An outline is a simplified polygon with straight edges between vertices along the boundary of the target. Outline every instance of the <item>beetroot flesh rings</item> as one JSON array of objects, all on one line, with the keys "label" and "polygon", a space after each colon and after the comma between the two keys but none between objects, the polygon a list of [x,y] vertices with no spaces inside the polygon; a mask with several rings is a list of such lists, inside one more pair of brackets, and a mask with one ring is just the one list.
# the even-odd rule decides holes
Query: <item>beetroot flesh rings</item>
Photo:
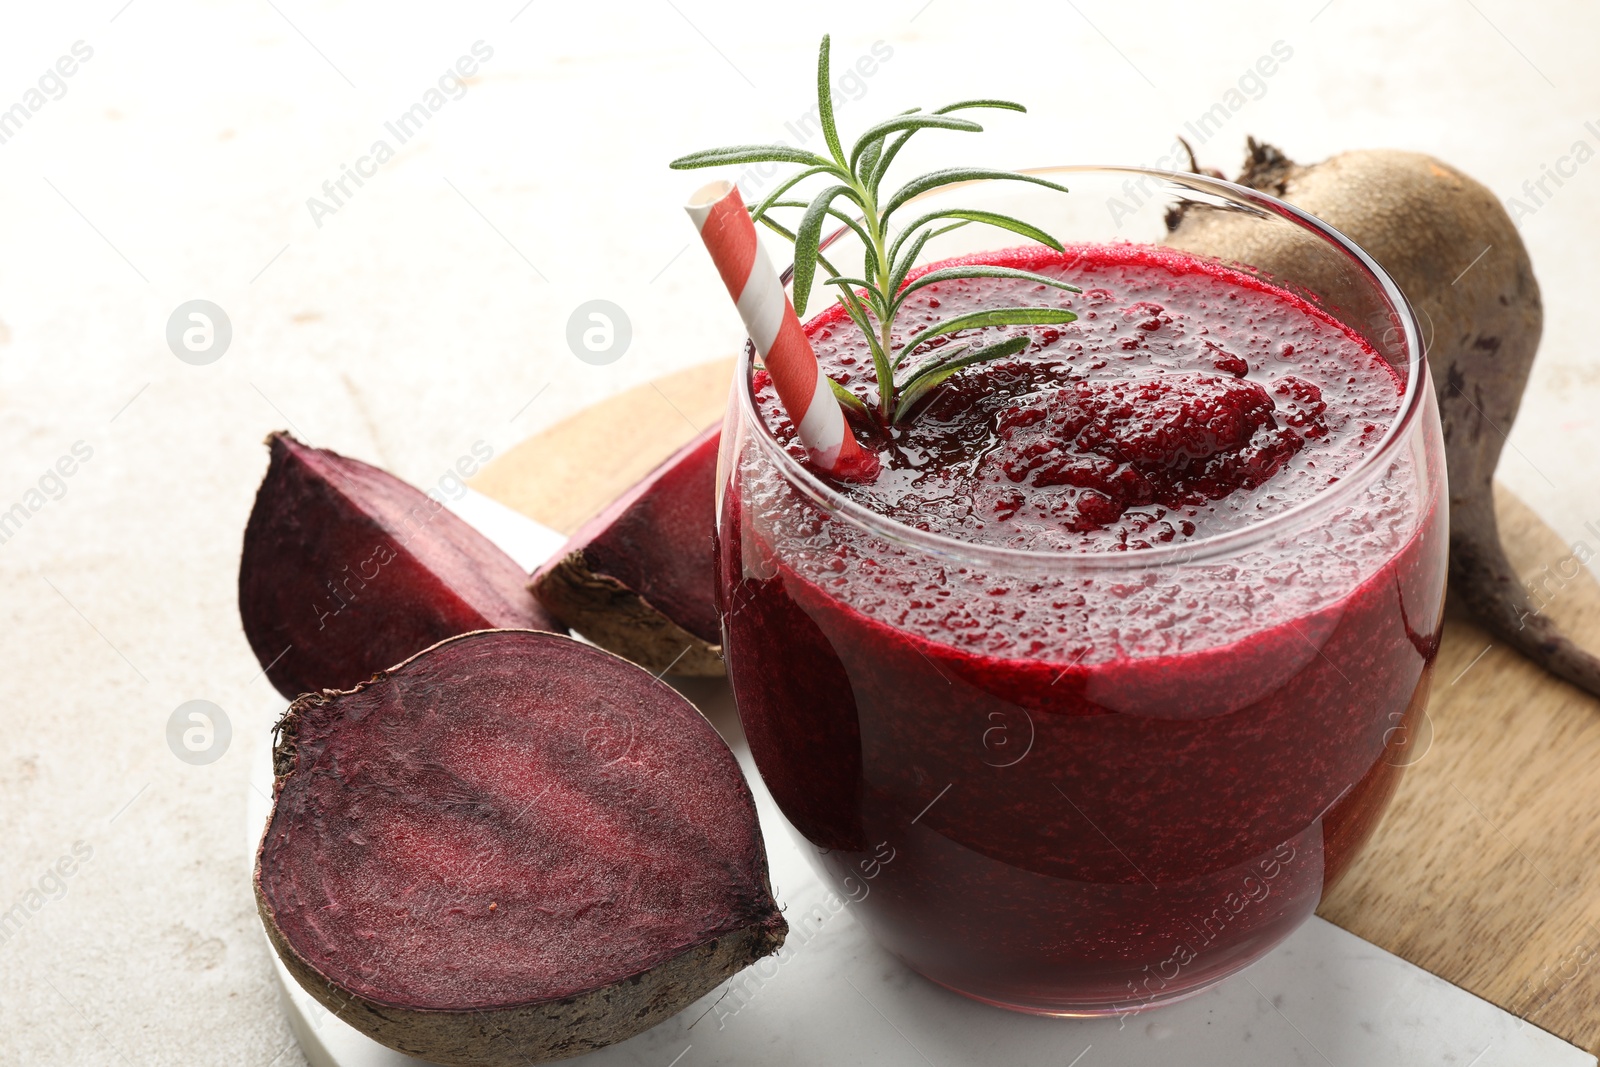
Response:
[{"label": "beetroot flesh rings", "polygon": [[551,614],[596,643],[653,671],[689,676],[718,677],[725,674],[720,651],[720,622],[715,604],[714,522],[716,466],[721,427],[713,427],[697,436],[611,505],[582,526],[552,561],[535,573],[532,589]]},{"label": "beetroot flesh rings", "polygon": [[788,928],[771,896],[766,858],[751,795],[732,753],[690,703],[636,665],[561,635],[499,629],[446,640],[349,692],[308,694],[294,701],[277,731],[275,805],[258,854],[255,884],[260,913],[277,952],[300,983],[335,1014],[388,1047],[450,1065],[524,1065],[577,1055],[629,1037],[675,1013],[782,944]]},{"label": "beetroot flesh rings", "polygon": [[448,637],[484,628],[560,629],[526,590],[527,576],[514,561],[438,501],[377,467],[304,444],[280,431],[267,439],[271,459],[246,527],[239,579],[239,607],[245,635],[273,685],[287,698],[325,688],[346,689]]}]

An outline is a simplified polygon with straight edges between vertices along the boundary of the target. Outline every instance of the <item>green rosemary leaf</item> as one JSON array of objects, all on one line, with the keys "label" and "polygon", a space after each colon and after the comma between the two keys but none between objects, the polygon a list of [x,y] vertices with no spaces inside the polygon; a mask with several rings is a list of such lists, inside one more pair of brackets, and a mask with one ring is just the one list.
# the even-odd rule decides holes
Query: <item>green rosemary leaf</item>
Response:
[{"label": "green rosemary leaf", "polygon": [[998,99],[973,99],[950,104],[936,110],[934,114],[943,114],[971,108],[985,108],[1002,109],[1026,113],[1026,107],[1016,102]]},{"label": "green rosemary leaf", "polygon": [[[949,208],[930,211],[906,227],[890,226],[893,213],[927,192],[955,184],[991,180],[1021,181],[1065,192],[1065,187],[1040,176],[968,167],[944,169],[916,177],[886,198],[879,195],[885,176],[908,139],[925,128],[979,133],[979,123],[952,113],[974,109],[1027,110],[1017,102],[987,98],[960,100],[930,112],[914,107],[867,128],[853,141],[847,156],[836,121],[831,87],[831,37],[820,40],[816,78],[817,116],[827,146],[826,155],[781,144],[736,145],[685,155],[670,164],[675,170],[749,163],[783,163],[797,166],[750,209],[751,217],[794,244],[793,301],[797,314],[807,310],[820,266],[854,326],[860,329],[871,352],[876,376],[878,421],[884,424],[907,413],[935,386],[963,366],[1023,350],[1026,338],[1014,338],[970,352],[971,344],[953,344],[938,354],[922,353],[923,347],[941,337],[982,327],[1071,322],[1076,316],[1064,309],[1044,307],[992,308],[960,315],[917,332],[896,355],[891,342],[895,320],[911,293],[940,282],[972,278],[1013,279],[1075,292],[1074,286],[1035,272],[976,264],[933,271],[907,284],[914,266],[934,237],[973,223],[996,227],[1060,251],[1061,243],[1040,227],[1011,216],[985,210]],[[862,244],[862,277],[845,276],[822,253],[824,227],[830,217],[849,227]],[[905,398],[896,398],[895,369],[915,355],[925,365],[912,368]],[[809,179],[826,175],[832,182],[808,202],[793,191]],[[793,231],[768,216],[779,208],[803,211]],[[853,412],[869,407],[834,382],[833,390]]]},{"label": "green rosemary leaf", "polygon": [[[877,334],[873,327],[866,308],[848,284],[841,284],[836,295],[851,319],[862,331],[869,343],[869,349],[877,344]],[[833,284],[845,281],[837,278],[828,283]]]},{"label": "green rosemary leaf", "polygon": [[893,265],[889,288],[890,293],[897,292],[904,283],[905,278],[916,261],[927,241],[942,234],[969,224],[965,219],[937,229],[925,230],[917,235],[912,245],[903,258],[895,260],[901,245],[914,231],[908,229],[897,238],[890,250],[889,257]]},{"label": "green rosemary leaf", "polygon": [[762,162],[797,163],[812,166],[820,166],[837,173],[842,169],[829,160],[815,153],[781,144],[738,145],[700,151],[680,157],[669,164],[670,169],[684,170],[739,163]]},{"label": "green rosemary leaf", "polygon": [[878,385],[880,411],[884,419],[888,418],[893,396],[893,371],[891,362],[868,318],[867,312],[853,291],[847,286],[841,286],[839,297],[848,314],[867,340],[874,365],[875,380]]},{"label": "green rosemary leaf", "polygon": [[907,226],[907,230],[914,230],[941,219],[958,218],[992,226],[1019,234],[1058,251],[1062,250],[1062,244],[1047,232],[1040,228],[1017,218],[991,211],[967,209],[944,209],[926,214]]},{"label": "green rosemary leaf", "polygon": [[830,35],[824,35],[821,42],[818,61],[817,82],[818,114],[821,127],[828,147],[834,159],[841,167],[845,165],[845,156],[836,126],[831,98],[832,92],[830,69]]},{"label": "green rosemary leaf", "polygon": [[822,224],[829,212],[833,201],[840,196],[850,196],[853,200],[855,194],[849,186],[835,185],[827,188],[811,202],[796,230],[793,284],[793,303],[797,314],[803,314],[808,302],[818,256]]},{"label": "green rosemary leaf", "polygon": [[870,409],[859,397],[831,377],[826,377],[833,395],[844,405],[851,410],[864,415],[870,415]]},{"label": "green rosemary leaf", "polygon": [[881,295],[876,284],[866,279],[851,277],[844,277],[835,275],[826,280],[828,284],[847,286],[852,290],[865,290],[875,308],[880,301]]},{"label": "green rosemary leaf", "polygon": [[881,154],[870,176],[862,175],[873,197],[877,197],[883,178],[896,156],[915,131],[904,131],[885,140]]},{"label": "green rosemary leaf", "polygon": [[852,172],[860,173],[858,162],[869,145],[879,143],[895,132],[935,128],[968,132],[982,132],[983,126],[970,120],[949,117],[936,114],[912,114],[892,118],[868,128],[859,138],[852,149],[848,165]]},{"label": "green rosemary leaf", "polygon": [[[863,265],[865,273],[870,277],[877,277],[881,275],[878,257],[878,245],[869,239],[863,238]],[[877,286],[873,285],[869,287],[876,301],[875,307],[886,314],[887,308],[888,295],[880,291]],[[858,226],[857,233],[863,232]]]},{"label": "green rosemary leaf", "polygon": [[796,236],[794,232],[768,216],[763,215],[754,220],[760,222],[792,243],[796,240]]},{"label": "green rosemary leaf", "polygon": [[986,309],[957,316],[929,326],[911,338],[895,357],[893,364],[897,369],[915,349],[938,336],[951,334],[965,329],[1002,325],[1027,325],[1068,323],[1077,319],[1075,313],[1064,309],[1029,307],[1007,307]]},{"label": "green rosemary leaf", "polygon": [[1026,182],[1063,192],[1068,191],[1064,186],[1039,176],[1015,172],[973,168],[958,167],[944,169],[920,176],[907,183],[880,210],[880,219],[885,222],[896,210],[915,197],[939,187],[962,182],[988,180],[1009,180]]},{"label": "green rosemary leaf", "polygon": [[750,210],[753,217],[758,219],[773,207],[778,206],[783,195],[799,183],[811,177],[825,173],[835,173],[836,169],[830,165],[820,165],[807,168],[789,177],[782,182],[755,207]]},{"label": "green rosemary leaf", "polygon": [[[872,276],[878,274],[877,246],[859,220],[847,213],[830,206],[827,213],[845,223],[856,235],[862,244],[865,274]],[[867,284],[868,288],[882,301],[883,296],[874,285]]]},{"label": "green rosemary leaf", "polygon": [[[859,219],[830,205],[826,213],[838,219],[855,232],[863,245],[866,273],[877,274],[877,261],[874,243]],[[794,200],[782,200],[768,206],[780,208],[807,208],[811,205],[806,201]],[[870,286],[876,294],[877,286]],[[871,283],[861,283],[866,286]]]},{"label": "green rosemary leaf", "polygon": [[894,410],[891,423],[898,423],[927,393],[965,367],[1011,356],[1021,352],[1029,343],[1029,337],[1020,336],[979,349],[959,358],[948,358],[921,369],[908,380],[902,388],[899,401]]},{"label": "green rosemary leaf", "polygon": [[[867,182],[872,195],[876,197],[889,165],[916,130],[908,130],[900,135],[892,144],[886,144],[879,161],[869,174],[864,170],[859,172]],[[994,99],[974,99],[951,104],[937,110],[932,114],[941,115],[968,108],[994,108],[1025,112],[1026,108],[1020,104],[1009,101]]]},{"label": "green rosemary leaf", "polygon": [[870,175],[875,168],[883,147],[883,140],[875,140],[862,151],[860,159],[859,166],[853,166],[860,180],[865,176]]},{"label": "green rosemary leaf", "polygon": [[[758,220],[764,225],[792,243],[796,241],[796,234],[791,230],[767,216],[763,216]],[[819,254],[817,260],[832,276],[837,276],[840,272],[825,257]]]},{"label": "green rosemary leaf", "polygon": [[968,278],[1002,278],[1029,281],[1070,292],[1078,293],[1082,291],[1079,287],[1039,273],[1019,269],[984,265],[970,265],[936,270],[921,276],[898,291],[889,308],[891,317],[910,294],[926,286],[946,281]]},{"label": "green rosemary leaf", "polygon": [[[909,138],[911,132],[902,132],[893,145],[889,144],[887,138],[879,144],[879,158],[875,159],[871,167],[862,166],[857,171],[859,178],[869,189],[876,198],[878,185],[882,175],[905,140]],[[913,107],[899,111],[898,117],[922,112],[921,107]]]}]

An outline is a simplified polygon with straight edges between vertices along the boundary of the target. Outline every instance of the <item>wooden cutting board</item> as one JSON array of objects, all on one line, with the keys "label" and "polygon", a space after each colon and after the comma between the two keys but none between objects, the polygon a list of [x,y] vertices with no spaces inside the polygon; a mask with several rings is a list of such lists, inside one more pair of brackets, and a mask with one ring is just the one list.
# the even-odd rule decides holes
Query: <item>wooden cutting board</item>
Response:
[{"label": "wooden cutting board", "polygon": [[[1448,611],[1427,719],[1417,745],[1424,753],[1409,769],[1373,842],[1318,910],[1324,918],[1591,1052],[1600,1052],[1600,793],[1600,702],[1541,672],[1465,618]],[[487,466],[472,482],[474,488],[561,532],[570,532],[702,428],[721,420],[734,361],[724,360],[692,368],[620,394],[526,440]],[[1525,581],[1543,575],[1551,615],[1588,647],[1600,647],[1600,588],[1582,567],[1572,579],[1572,550],[1509,491],[1499,490],[1495,504],[1510,554]]]}]

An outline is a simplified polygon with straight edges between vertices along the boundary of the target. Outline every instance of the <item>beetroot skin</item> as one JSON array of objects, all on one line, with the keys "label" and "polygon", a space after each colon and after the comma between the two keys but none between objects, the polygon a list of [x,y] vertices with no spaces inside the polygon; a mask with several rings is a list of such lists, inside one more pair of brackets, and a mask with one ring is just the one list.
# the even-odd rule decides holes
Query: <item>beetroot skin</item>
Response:
[{"label": "beetroot skin", "polygon": [[245,634],[272,684],[287,697],[324,688],[346,689],[445,638],[485,628],[560,629],[526,590],[527,575],[508,556],[433,498],[376,467],[301,443],[280,431],[267,439],[271,459],[245,530],[239,581],[239,607]]},{"label": "beetroot skin", "polygon": [[559,554],[534,574],[533,591],[551,613],[594,642],[653,671],[692,676],[720,676],[725,674],[720,653],[720,621],[715,604],[714,524],[716,467],[721,428],[713,428],[700,434],[576,532]]},{"label": "beetroot skin", "polygon": [[753,801],[732,753],[692,705],[649,673],[597,648],[551,633],[496,629],[448,639],[349,692],[308,694],[294,701],[277,729],[275,806],[258,854],[255,883],[260,912],[272,942],[297,981],[341,1018],[391,1048],[449,1065],[521,1065],[576,1055],[627,1038],[686,1006],[782,943],[788,929],[773,900]]}]

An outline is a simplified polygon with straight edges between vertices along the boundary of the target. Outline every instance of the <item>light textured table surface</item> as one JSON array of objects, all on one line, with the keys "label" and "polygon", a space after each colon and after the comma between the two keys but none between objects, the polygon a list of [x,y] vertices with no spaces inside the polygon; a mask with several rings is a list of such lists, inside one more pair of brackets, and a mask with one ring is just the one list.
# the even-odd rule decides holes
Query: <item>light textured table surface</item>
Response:
[{"label": "light textured table surface", "polygon": [[[689,679],[678,684],[728,742],[745,772],[761,822],[774,893],[791,926],[783,949],[723,983],[670,1019],[634,1037],[571,1062],[588,1067],[745,1067],[752,1064],[1002,1065],[1013,1067],[1140,1067],[1277,1067],[1297,1063],[1408,1067],[1421,1063],[1500,1067],[1595,1067],[1595,1056],[1319,917],[1311,917],[1294,935],[1244,971],[1186,1001],[1147,1014],[1088,1020],[1034,1018],[995,1010],[922,980],[877,945],[856,919],[853,903],[828,889],[808,859],[816,850],[789,827],[755,767],[729,688],[723,681]],[[329,1012],[277,964],[285,1011],[310,1067],[420,1067],[417,1061],[373,1042]],[[560,535],[475,491],[451,506],[525,566],[536,566],[561,547]],[[272,764],[265,750],[253,761],[247,832],[269,815]]]},{"label": "light textured table surface", "polygon": [[[93,52],[0,145],[0,512],[21,501],[77,442],[92,453],[0,548],[0,905],[37,902],[0,944],[0,1063],[296,1065],[240,859],[249,771],[283,702],[259,676],[233,607],[238,541],[265,459],[261,436],[282,425],[432,486],[480,440],[498,452],[586,402],[733,348],[741,333],[677,206],[696,179],[664,170],[673,154],[728,141],[788,138],[806,112],[816,37],[831,29],[838,63],[890,49],[839,116],[848,129],[904,107],[976,95],[1015,96],[1034,114],[993,118],[990,134],[919,157],[1021,164],[1154,161],[1280,40],[1293,56],[1203,145],[1201,162],[1233,171],[1246,132],[1274,140],[1303,161],[1351,147],[1406,147],[1441,155],[1510,198],[1584,142],[1600,150],[1599,8],[1578,2],[1312,0],[1274,5],[932,3],[729,5],[683,0],[600,6],[513,0],[422,15],[380,4],[108,2],[0,14],[0,112],[19,102],[78,40]],[[1587,160],[1522,221],[1546,302],[1546,341],[1500,476],[1570,540],[1600,518],[1600,364],[1585,342],[1600,274],[1600,161]],[[306,202],[359,158],[479,40],[493,51],[470,84],[328,215],[314,219]],[[230,349],[210,366],[180,363],[163,336],[173,309],[197,297],[220,304],[233,324]],[[618,303],[633,323],[630,349],[606,367],[578,361],[565,341],[568,315],[591,298]],[[194,698],[225,708],[234,736],[222,758],[201,767],[175,759],[165,735],[174,708]],[[48,873],[81,842],[70,877]]]}]

